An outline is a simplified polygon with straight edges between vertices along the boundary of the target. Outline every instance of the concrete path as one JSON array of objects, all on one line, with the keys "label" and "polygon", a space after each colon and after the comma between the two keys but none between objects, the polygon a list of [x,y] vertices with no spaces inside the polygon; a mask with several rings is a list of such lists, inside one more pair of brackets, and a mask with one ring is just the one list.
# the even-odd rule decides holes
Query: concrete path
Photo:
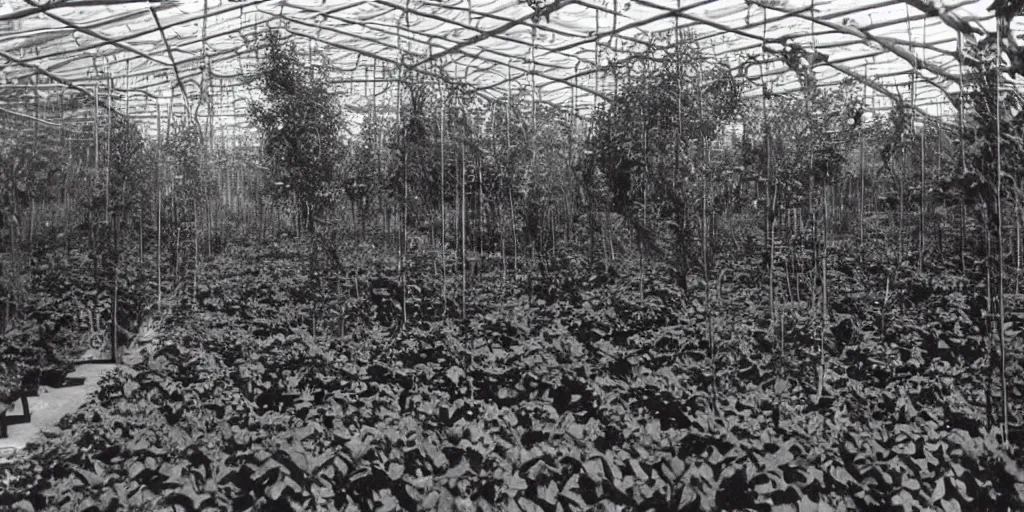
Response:
[{"label": "concrete path", "polygon": [[[28,398],[29,407],[32,417],[31,423],[16,424],[8,426],[8,438],[0,439],[0,458],[4,458],[23,448],[37,437],[43,429],[55,428],[61,419],[67,414],[74,412],[80,408],[99,387],[100,380],[106,373],[123,366],[112,364],[84,364],[79,366],[68,376],[85,378],[84,385],[62,388],[39,387],[39,396]],[[8,415],[19,415],[23,413],[20,399],[13,409],[8,411]]]},{"label": "concrete path", "polygon": [[[55,428],[64,416],[76,411],[89,400],[93,393],[98,390],[100,381],[107,373],[119,368],[131,374],[136,372],[135,367],[144,361],[144,355],[150,352],[157,343],[159,337],[158,322],[147,318],[138,332],[133,334],[131,343],[121,353],[122,364],[80,364],[67,377],[77,377],[86,379],[83,385],[64,388],[52,388],[40,387],[38,397],[28,397],[29,408],[32,416],[30,423],[8,425],[8,437],[0,440],[0,460],[7,458],[26,447],[28,443],[37,440],[43,430]],[[109,346],[101,351],[83,354],[79,359],[109,357]],[[20,399],[12,409],[8,411],[8,416],[23,414]]]}]

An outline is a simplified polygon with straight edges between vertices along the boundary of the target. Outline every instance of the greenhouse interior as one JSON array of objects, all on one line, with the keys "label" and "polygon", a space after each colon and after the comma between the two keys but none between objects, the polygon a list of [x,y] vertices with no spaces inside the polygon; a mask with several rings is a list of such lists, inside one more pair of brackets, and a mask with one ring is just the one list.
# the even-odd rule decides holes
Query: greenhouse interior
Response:
[{"label": "greenhouse interior", "polygon": [[1024,0],[0,0],[0,511],[386,511],[397,510],[492,511],[1007,511],[1024,509]]}]

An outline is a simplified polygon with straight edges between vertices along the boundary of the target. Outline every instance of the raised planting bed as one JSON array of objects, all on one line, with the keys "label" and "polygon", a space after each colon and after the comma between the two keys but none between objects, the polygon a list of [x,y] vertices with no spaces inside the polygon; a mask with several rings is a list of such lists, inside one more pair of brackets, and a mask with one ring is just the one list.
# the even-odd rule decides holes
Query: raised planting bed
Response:
[{"label": "raised planting bed", "polygon": [[48,364],[45,368],[41,370],[39,377],[39,383],[41,385],[53,388],[64,387],[71,384],[67,384],[67,375],[74,370],[74,365],[69,363],[54,361]]},{"label": "raised planting bed", "polygon": [[39,334],[37,329],[21,330],[13,329],[3,335],[4,346],[0,351],[0,402],[13,393],[15,388],[19,388],[19,394],[27,396],[37,396],[39,386],[54,388],[66,386],[66,376],[76,368],[74,364],[61,356],[52,342],[44,340]]},{"label": "raised planting bed", "polygon": [[86,381],[86,377],[65,377],[63,381],[62,385],[56,387],[64,388],[65,387],[72,387],[84,385]]},{"label": "raised planting bed", "polygon": [[6,404],[14,404],[22,395],[30,394],[25,391],[32,391],[31,386],[32,379],[31,378],[32,368],[21,361],[13,360],[9,358],[6,360],[0,359],[0,410],[7,410]]},{"label": "raised planting bed", "polygon": [[[86,378],[82,377],[68,377],[66,376],[59,380],[54,380],[47,383],[41,383],[42,386],[45,386],[51,389],[56,389],[74,387],[84,385]],[[37,387],[29,391],[26,391],[26,396],[33,397],[39,396],[39,391]]]}]

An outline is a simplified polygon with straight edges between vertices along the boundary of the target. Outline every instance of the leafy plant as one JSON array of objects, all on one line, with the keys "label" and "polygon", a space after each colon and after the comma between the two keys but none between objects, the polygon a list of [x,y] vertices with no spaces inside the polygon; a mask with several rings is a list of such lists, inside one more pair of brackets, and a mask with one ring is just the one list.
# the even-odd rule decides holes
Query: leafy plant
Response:
[{"label": "leafy plant", "polygon": [[341,137],[344,121],[341,109],[328,85],[327,65],[319,66],[301,59],[296,46],[279,31],[271,30],[263,34],[260,43],[264,49],[260,63],[250,80],[262,97],[251,102],[249,108],[251,119],[260,131],[262,147],[267,173],[267,192],[274,198],[294,205],[301,225],[310,232],[332,202],[329,185],[333,182],[336,162],[344,149]]}]

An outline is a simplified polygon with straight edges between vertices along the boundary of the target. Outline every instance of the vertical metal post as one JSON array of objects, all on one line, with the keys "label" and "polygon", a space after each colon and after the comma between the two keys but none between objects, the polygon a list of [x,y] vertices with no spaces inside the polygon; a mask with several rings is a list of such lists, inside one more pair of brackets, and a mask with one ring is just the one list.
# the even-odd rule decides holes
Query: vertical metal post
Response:
[{"label": "vertical metal post", "polygon": [[99,125],[99,92],[98,83],[93,86],[94,106],[93,132],[94,138],[94,152],[93,157],[94,169],[99,170],[99,131],[98,133]]},{"label": "vertical metal post", "polygon": [[[961,176],[966,175],[966,149],[964,141],[964,110],[966,107],[964,100],[963,63],[963,49],[962,34],[957,31],[957,44],[958,78],[959,85],[958,92],[958,121],[960,166]],[[960,214],[961,214],[960,223],[960,260],[962,273],[966,274],[965,244],[966,230],[966,199],[961,195]]]},{"label": "vertical metal post", "polygon": [[[402,229],[400,251],[400,272],[402,291],[402,314],[403,318],[402,329],[405,329],[408,321],[407,310],[407,280],[408,224],[408,163],[408,155],[410,147],[406,144],[403,151],[402,174]],[[403,78],[405,74],[405,54],[402,47],[401,27],[397,25],[396,30],[397,45],[399,52],[398,83],[396,90],[396,105],[398,110],[399,130],[403,131],[402,120],[402,103],[401,98]],[[406,0],[406,7],[404,15],[406,19],[406,29],[409,29],[408,21],[409,0]]]},{"label": "vertical metal post", "polygon": [[106,116],[106,143],[105,178],[105,216],[108,226],[110,222],[110,185],[111,141],[112,109],[111,105],[112,99],[112,77],[109,72],[108,67],[107,80],[107,86],[106,105],[107,109]]},{"label": "vertical metal post", "polygon": [[[858,221],[858,228],[859,244],[863,249],[864,245],[865,206],[864,202],[865,182],[865,142],[863,134],[863,128],[859,127],[858,132],[860,160],[859,165]],[[865,61],[863,74],[866,81],[862,85],[862,105],[866,103],[867,89],[868,67]],[[862,250],[861,255],[864,255]]]},{"label": "vertical metal post", "polygon": [[159,99],[156,100],[157,122],[156,138],[157,152],[156,175],[156,190],[157,198],[156,218],[157,246],[156,259],[157,289],[157,305],[158,317],[162,316],[162,194],[163,190],[162,167],[162,151],[163,141],[161,135],[162,124],[160,103]]},{"label": "vertical metal post", "polygon": [[[925,213],[926,201],[925,178],[925,131],[927,120],[923,115],[921,120],[919,168],[920,187],[919,204],[919,222],[918,245],[919,252],[918,259],[918,270],[923,272],[923,266],[925,255]],[[922,20],[922,47],[920,61],[926,57],[924,47],[927,43],[927,18]],[[920,73],[920,62],[915,52],[915,58],[914,97],[913,101],[916,107],[916,93],[918,77]]]}]

